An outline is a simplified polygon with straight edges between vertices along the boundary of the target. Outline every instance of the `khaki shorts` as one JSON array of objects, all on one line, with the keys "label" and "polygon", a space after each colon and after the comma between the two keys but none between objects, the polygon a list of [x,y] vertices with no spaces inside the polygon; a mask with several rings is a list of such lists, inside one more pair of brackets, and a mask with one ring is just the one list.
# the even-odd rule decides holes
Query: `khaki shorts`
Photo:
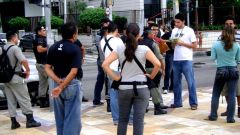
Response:
[{"label": "khaki shorts", "polygon": [[[237,87],[236,96],[240,96],[240,79],[238,79]],[[228,92],[227,94],[227,85],[225,84],[221,94],[223,96],[227,96]],[[239,71],[240,71],[240,64],[237,65],[239,66],[237,66]]]}]

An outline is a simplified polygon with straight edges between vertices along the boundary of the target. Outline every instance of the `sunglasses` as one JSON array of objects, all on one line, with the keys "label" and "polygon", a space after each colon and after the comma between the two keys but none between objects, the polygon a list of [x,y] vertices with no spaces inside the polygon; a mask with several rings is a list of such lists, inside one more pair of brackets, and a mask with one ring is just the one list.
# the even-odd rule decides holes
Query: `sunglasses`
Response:
[{"label": "sunglasses", "polygon": [[178,37],[179,38],[183,36],[185,34],[181,33],[180,34],[178,33],[174,35],[176,36],[174,37]]}]

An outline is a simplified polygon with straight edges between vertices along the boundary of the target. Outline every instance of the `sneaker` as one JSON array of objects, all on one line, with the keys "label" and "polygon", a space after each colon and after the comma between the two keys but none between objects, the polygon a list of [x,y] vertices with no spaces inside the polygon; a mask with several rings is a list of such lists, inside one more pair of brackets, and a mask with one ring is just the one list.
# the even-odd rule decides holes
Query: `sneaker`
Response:
[{"label": "sneaker", "polygon": [[181,108],[182,106],[183,105],[178,106],[174,104],[172,104],[168,107],[171,108]]},{"label": "sneaker", "polygon": [[115,125],[118,125],[118,121],[113,121],[114,126]]},{"label": "sneaker", "polygon": [[161,105],[160,107],[161,109],[165,109],[169,108],[169,107],[165,105]]},{"label": "sneaker", "polygon": [[235,123],[235,120],[233,119],[229,120],[227,120],[227,123]]},{"label": "sneaker", "polygon": [[163,94],[168,94],[168,90],[163,90]]},{"label": "sneaker", "polygon": [[93,105],[96,106],[100,106],[105,104],[102,102],[94,102]]},{"label": "sneaker", "polygon": [[129,120],[128,125],[131,125],[129,126],[133,125],[133,121],[131,120]]},{"label": "sneaker", "polygon": [[87,98],[83,96],[82,98],[82,102],[88,102],[88,99]]},{"label": "sneaker", "polygon": [[210,116],[209,116],[203,120],[212,121],[216,121],[217,120],[217,116],[216,118],[214,118]]},{"label": "sneaker", "polygon": [[227,116],[227,112],[223,112],[222,114],[221,112],[221,116]]},{"label": "sneaker", "polygon": [[191,108],[191,110],[197,110],[197,105],[192,105]]}]

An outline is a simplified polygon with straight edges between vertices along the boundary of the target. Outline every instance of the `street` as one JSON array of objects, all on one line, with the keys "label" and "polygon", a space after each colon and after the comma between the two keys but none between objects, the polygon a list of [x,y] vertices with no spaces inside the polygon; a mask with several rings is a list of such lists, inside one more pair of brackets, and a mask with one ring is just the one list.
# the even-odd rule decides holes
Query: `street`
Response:
[{"label": "street", "polygon": [[[195,56],[194,59],[194,69],[195,75],[196,87],[199,88],[207,87],[211,88],[213,85],[215,74],[216,68],[213,61],[211,60],[209,56]],[[94,90],[97,74],[97,68],[96,61],[97,57],[96,53],[91,53],[93,54],[87,54],[86,57],[85,62],[83,65],[83,74],[84,72],[82,83],[82,87],[84,91],[84,96],[91,100],[93,99],[93,96]],[[23,53],[28,58],[34,58],[33,52],[29,51]],[[184,75],[182,79],[183,81],[183,89],[187,89],[187,86]],[[163,80],[162,78],[160,89],[163,85]],[[104,99],[104,91],[103,89],[102,96],[103,98],[101,99]]]}]

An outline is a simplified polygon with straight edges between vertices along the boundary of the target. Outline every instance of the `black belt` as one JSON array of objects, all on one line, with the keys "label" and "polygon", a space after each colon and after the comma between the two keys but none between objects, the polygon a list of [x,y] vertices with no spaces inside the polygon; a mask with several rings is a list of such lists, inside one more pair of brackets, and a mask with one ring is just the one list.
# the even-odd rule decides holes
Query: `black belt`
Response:
[{"label": "black belt", "polygon": [[137,87],[137,85],[147,85],[147,82],[144,82],[134,81],[132,82],[120,82],[120,85],[133,85],[133,89],[135,97],[136,96],[138,96]]}]

